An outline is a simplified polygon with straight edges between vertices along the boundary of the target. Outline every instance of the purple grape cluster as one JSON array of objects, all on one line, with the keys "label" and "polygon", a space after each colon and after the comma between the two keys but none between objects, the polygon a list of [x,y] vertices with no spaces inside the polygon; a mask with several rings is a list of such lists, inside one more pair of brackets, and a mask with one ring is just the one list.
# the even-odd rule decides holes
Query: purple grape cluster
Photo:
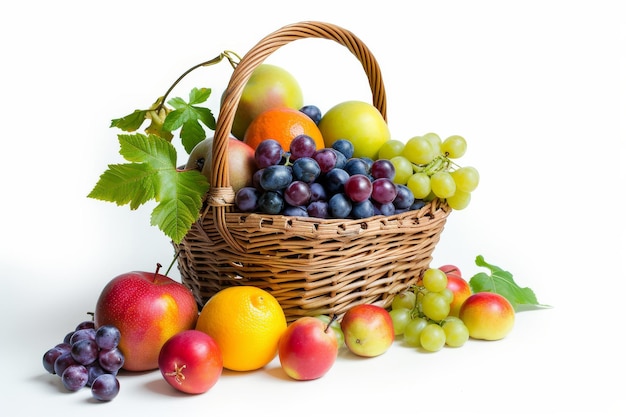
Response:
[{"label": "purple grape cluster", "polygon": [[51,374],[59,376],[65,388],[69,391],[77,391],[84,387],[90,387],[92,395],[95,399],[102,401],[109,401],[117,396],[120,386],[117,375],[124,363],[124,355],[118,347],[121,335],[119,330],[115,326],[105,325],[96,328],[93,320],[87,320],[78,324],[75,329],[66,334],[63,341],[46,351],[43,356],[43,367]]},{"label": "purple grape cluster", "polygon": [[381,159],[375,160],[353,157],[354,147],[349,140],[341,139],[334,142],[331,148],[316,149],[315,141],[309,136],[302,134],[293,139],[288,150],[283,149],[280,143],[272,139],[266,139],[255,149],[255,158],[258,168],[253,177],[253,186],[241,188],[236,194],[235,203],[239,211],[323,218],[346,218],[361,219],[381,214],[386,216],[413,209],[417,209],[425,204],[422,200],[416,200],[409,188],[405,185],[394,183],[395,167],[389,160]]}]

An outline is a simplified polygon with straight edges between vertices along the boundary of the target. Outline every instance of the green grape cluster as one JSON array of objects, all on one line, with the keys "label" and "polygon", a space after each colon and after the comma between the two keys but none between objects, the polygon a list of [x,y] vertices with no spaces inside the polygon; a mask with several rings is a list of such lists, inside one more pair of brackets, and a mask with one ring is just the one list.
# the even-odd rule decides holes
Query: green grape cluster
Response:
[{"label": "green grape cluster", "polygon": [[394,182],[405,185],[411,190],[415,198],[429,201],[435,198],[445,199],[450,207],[456,210],[464,209],[470,204],[471,194],[477,187],[479,182],[479,174],[476,168],[469,166],[459,166],[455,161],[463,156],[467,149],[467,142],[462,136],[456,135],[450,136],[443,140],[436,133],[428,133],[424,135],[412,137],[405,143],[398,140],[391,140],[382,145],[378,153],[378,158],[390,160],[394,166],[396,171]]},{"label": "green grape cluster", "polygon": [[398,294],[393,298],[390,311],[396,337],[402,336],[406,344],[413,347],[420,347],[427,351],[434,352],[438,351],[445,346],[460,347],[469,339],[469,332],[462,320],[457,317],[450,315],[450,305],[454,295],[447,287],[448,280],[446,274],[439,269],[429,268],[424,273],[419,283],[410,289]]}]

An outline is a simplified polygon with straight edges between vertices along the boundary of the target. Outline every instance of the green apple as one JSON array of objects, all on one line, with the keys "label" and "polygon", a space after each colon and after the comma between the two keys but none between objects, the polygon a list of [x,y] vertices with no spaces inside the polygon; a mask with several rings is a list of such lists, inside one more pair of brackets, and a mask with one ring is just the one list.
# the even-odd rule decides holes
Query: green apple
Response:
[{"label": "green apple", "polygon": [[390,140],[390,132],[387,123],[377,108],[371,104],[361,101],[353,100],[339,103],[327,111],[322,117],[318,125],[324,139],[326,147],[331,147],[334,142],[340,139],[347,139],[354,145],[353,157],[366,157],[375,160],[382,145]]},{"label": "green apple", "polygon": [[[242,140],[248,126],[257,115],[268,109],[278,107],[285,107],[299,109],[303,106],[303,94],[300,85],[294,76],[282,67],[269,64],[262,64],[255,69],[244,87],[235,115],[231,132],[236,138]],[[225,95],[225,91],[222,96],[222,101]]]}]

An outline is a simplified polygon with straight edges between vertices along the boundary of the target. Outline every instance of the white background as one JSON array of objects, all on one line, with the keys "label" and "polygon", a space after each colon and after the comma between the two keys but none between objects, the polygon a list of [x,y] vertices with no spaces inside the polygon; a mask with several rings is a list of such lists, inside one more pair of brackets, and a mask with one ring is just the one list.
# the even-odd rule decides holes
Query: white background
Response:
[{"label": "white background", "polygon": [[[2,129],[0,270],[3,276],[1,309],[3,376],[0,380],[3,407],[28,415],[112,415],[137,410],[146,415],[228,415],[236,414],[277,415],[548,415],[625,415],[626,409],[620,379],[626,370],[622,353],[625,235],[623,203],[626,180],[623,167],[626,133],[626,31],[618,1],[431,2],[315,1],[121,1],[91,2],[62,0],[5,2],[1,7],[0,113]],[[156,263],[169,264],[173,247],[159,230],[149,225],[150,206],[137,211],[85,198],[108,163],[122,162],[110,120],[148,106],[186,69],[227,49],[243,54],[270,31],[299,20],[326,20],[351,30],[369,46],[382,67],[388,98],[389,124],[393,137],[401,140],[432,131],[444,136],[461,133],[470,143],[462,162],[480,169],[481,183],[468,209],[451,214],[434,255],[434,265],[457,263],[467,278],[482,270],[473,263],[477,254],[511,272],[518,283],[532,288],[540,301],[553,309],[519,312],[513,332],[500,342],[471,341],[462,348],[427,354],[396,344],[382,357],[360,361],[345,353],[323,379],[303,384],[287,380],[276,360],[265,369],[247,374],[225,373],[216,386],[205,395],[190,397],[172,392],[157,372],[121,376],[121,394],[111,403],[94,405],[87,390],[66,394],[57,377],[45,374],[40,356],[92,311],[101,288],[114,276],[132,270],[153,270]],[[296,74],[305,92],[305,101],[325,109],[345,99],[369,99],[369,90],[359,63],[343,48],[326,40],[292,43],[269,58]],[[213,88],[213,110],[230,73],[228,64],[197,70],[174,94],[186,98],[191,86]]]}]

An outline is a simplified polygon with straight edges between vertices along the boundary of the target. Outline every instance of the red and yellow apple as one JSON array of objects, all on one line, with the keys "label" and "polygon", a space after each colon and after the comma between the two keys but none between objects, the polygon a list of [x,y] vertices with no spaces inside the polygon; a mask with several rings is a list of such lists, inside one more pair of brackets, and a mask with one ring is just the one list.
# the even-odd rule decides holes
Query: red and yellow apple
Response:
[{"label": "red and yellow apple", "polygon": [[352,307],[346,311],[341,321],[341,328],[344,334],[345,344],[351,352],[357,355],[365,357],[372,357],[380,355],[387,351],[394,341],[395,335],[392,318],[387,310],[379,306],[371,304],[361,304]]},{"label": "red and yellow apple", "polygon": [[122,274],[112,279],[103,289],[97,301],[94,316],[95,326],[112,325],[120,329],[121,337],[118,346],[125,358],[123,369],[130,371],[144,371],[158,368],[158,358],[161,348],[168,339],[179,332],[194,328],[198,315],[198,306],[190,290],[185,286],[169,277],[158,273],[158,268],[156,272],[135,271]]},{"label": "red and yellow apple", "polygon": [[[228,151],[229,181],[235,193],[241,188],[252,185],[252,178],[257,168],[254,156],[254,149],[240,140],[230,137],[228,143]],[[192,151],[189,156],[185,169],[196,169],[200,170],[210,183],[211,182],[213,145],[214,138],[210,137],[205,139],[197,144]]]},{"label": "red and yellow apple", "polygon": [[278,354],[281,366],[287,375],[296,380],[310,380],[317,379],[325,375],[335,362],[338,352],[338,344],[337,337],[330,323],[326,323],[317,317],[305,317],[299,318],[290,324],[280,338],[278,344]]},{"label": "red and yellow apple", "polygon": [[191,394],[198,394],[206,392],[216,384],[223,371],[223,360],[220,348],[212,337],[205,333],[194,329],[189,329],[176,334],[166,341],[161,349],[158,359],[159,370],[167,383],[179,391]]},{"label": "red and yellow apple", "polygon": [[468,297],[461,307],[459,313],[459,317],[465,324],[469,332],[470,337],[475,339],[490,340],[498,340],[503,338],[513,329],[515,318],[515,312],[513,307],[509,301],[503,296],[497,293],[487,292],[477,292]]},{"label": "red and yellow apple", "polygon": [[463,303],[472,293],[469,283],[463,278],[460,270],[456,265],[446,264],[437,268],[446,273],[448,280],[447,288],[453,293],[453,300],[450,305],[450,311],[449,315],[458,317],[460,308]]},{"label": "red and yellow apple", "polygon": [[[276,107],[287,107],[299,110],[303,105],[303,93],[297,80],[290,72],[279,66],[267,64],[262,64],[253,71],[242,92],[235,114],[231,134],[242,141],[248,126],[257,115],[266,110]],[[226,90],[222,96],[222,106],[225,96]]]}]

